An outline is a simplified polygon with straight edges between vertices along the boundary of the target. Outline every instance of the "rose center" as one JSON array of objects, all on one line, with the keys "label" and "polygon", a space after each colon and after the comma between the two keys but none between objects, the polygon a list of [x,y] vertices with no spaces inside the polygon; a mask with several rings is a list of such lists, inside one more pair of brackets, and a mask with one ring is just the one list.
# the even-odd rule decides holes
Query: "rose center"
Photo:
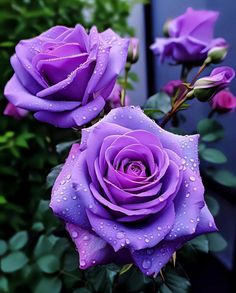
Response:
[{"label": "rose center", "polygon": [[130,174],[128,175],[141,176],[146,176],[146,172],[145,169],[146,169],[142,162],[139,161],[135,162],[132,161],[128,163],[125,168],[125,173]]}]

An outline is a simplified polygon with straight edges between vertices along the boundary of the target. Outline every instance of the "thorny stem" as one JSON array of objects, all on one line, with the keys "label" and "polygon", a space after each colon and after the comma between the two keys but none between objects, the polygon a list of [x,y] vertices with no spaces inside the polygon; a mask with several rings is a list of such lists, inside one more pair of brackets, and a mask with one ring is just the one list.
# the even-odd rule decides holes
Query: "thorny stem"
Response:
[{"label": "thorny stem", "polygon": [[176,99],[176,101],[173,106],[171,110],[167,113],[162,122],[160,126],[163,127],[167,124],[167,123],[172,117],[179,109],[184,103],[188,98],[188,95],[187,95],[192,89],[192,87],[200,75],[204,70],[208,64],[209,64],[207,59],[206,59],[202,66],[201,66],[196,74],[193,79],[188,88],[184,91],[180,97],[181,98]]}]

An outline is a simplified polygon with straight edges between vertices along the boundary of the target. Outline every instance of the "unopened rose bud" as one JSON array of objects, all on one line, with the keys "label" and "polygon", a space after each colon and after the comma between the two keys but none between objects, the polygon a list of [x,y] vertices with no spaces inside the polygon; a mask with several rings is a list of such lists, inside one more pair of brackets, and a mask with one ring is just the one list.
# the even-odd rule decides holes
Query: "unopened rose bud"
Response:
[{"label": "unopened rose bud", "polygon": [[213,47],[213,48],[209,50],[208,54],[208,58],[210,58],[212,64],[213,63],[219,63],[223,61],[227,55],[228,51],[228,46],[226,45],[221,45],[223,46],[219,46]]},{"label": "unopened rose bud", "polygon": [[4,111],[4,115],[11,116],[18,120],[22,119],[23,118],[28,115],[29,112],[27,110],[17,107],[11,103],[9,102],[6,107]]},{"label": "unopened rose bud", "polygon": [[210,76],[204,77],[196,81],[193,87],[194,92],[194,96],[200,101],[204,102],[210,100],[216,93],[225,88],[226,88],[235,76],[235,71],[230,67],[223,66],[221,67],[216,68],[211,72]]},{"label": "unopened rose bud", "polygon": [[223,90],[219,92],[213,97],[211,105],[214,110],[220,113],[226,113],[231,111],[236,108],[236,98],[230,91],[226,90]]},{"label": "unopened rose bud", "polygon": [[164,23],[163,30],[163,35],[168,38],[170,36],[169,33],[169,29],[171,21],[171,19],[169,19]]},{"label": "unopened rose bud", "polygon": [[138,61],[139,55],[139,41],[138,39],[133,37],[133,38],[130,39],[130,43],[129,45],[127,61],[132,64],[136,63]]}]

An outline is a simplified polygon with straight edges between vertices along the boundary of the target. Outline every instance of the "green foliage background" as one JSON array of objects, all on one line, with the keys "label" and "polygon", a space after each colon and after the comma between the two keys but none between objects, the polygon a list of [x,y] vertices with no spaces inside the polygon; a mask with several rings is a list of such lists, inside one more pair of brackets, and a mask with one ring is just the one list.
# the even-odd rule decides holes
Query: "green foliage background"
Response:
[{"label": "green foliage background", "polygon": [[[56,129],[49,125],[45,125],[36,121],[30,116],[20,121],[1,115],[0,132],[0,270],[0,292],[54,292],[90,292],[102,290],[111,290],[116,273],[107,269],[96,273],[103,274],[103,279],[108,277],[107,289],[100,289],[104,284],[99,274],[99,284],[94,276],[78,271],[78,256],[75,252],[73,244],[68,240],[63,226],[52,214],[48,207],[48,201],[50,197],[50,189],[46,186],[45,179],[51,169],[63,161],[67,153],[57,154],[56,145],[61,142],[78,139],[77,133],[70,130]],[[134,4],[138,2],[145,2],[138,0],[45,0],[0,0],[0,58],[1,62],[0,95],[0,110],[2,114],[7,102],[3,95],[4,86],[13,73],[9,60],[14,51],[15,45],[22,39],[26,39],[37,35],[54,25],[60,24],[72,27],[79,22],[88,28],[95,24],[100,31],[110,27],[121,34],[133,35],[133,29],[128,26],[127,19]]]}]

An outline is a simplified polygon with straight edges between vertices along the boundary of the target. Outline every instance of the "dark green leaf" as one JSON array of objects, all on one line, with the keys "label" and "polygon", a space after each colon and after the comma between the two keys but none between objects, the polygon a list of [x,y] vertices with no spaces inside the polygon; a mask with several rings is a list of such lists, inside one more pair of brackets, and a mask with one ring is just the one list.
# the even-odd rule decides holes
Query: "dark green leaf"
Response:
[{"label": "dark green leaf", "polygon": [[223,250],[227,247],[227,243],[225,239],[223,238],[221,234],[217,233],[212,233],[207,235],[209,243],[209,250],[211,251],[218,252]]},{"label": "dark green leaf", "polygon": [[26,255],[22,252],[14,252],[8,255],[7,255],[1,259],[1,270],[6,273],[12,273],[22,268],[28,263],[28,259]]},{"label": "dark green leaf", "polygon": [[190,241],[189,240],[189,245],[190,245],[194,248],[198,250],[203,252],[208,253],[209,249],[208,242],[208,238],[204,235],[200,235],[202,236],[199,236]]},{"label": "dark green leaf", "polygon": [[225,163],[227,160],[226,156],[219,150],[218,149],[210,148],[206,148],[200,152],[201,157],[205,160],[212,163],[219,164]]},{"label": "dark green leaf", "polygon": [[9,248],[14,251],[16,250],[20,250],[21,249],[27,244],[28,240],[28,232],[26,231],[22,231],[15,234],[15,235],[10,238],[9,243]]},{"label": "dark green leaf", "polygon": [[198,124],[197,129],[200,135],[201,135],[201,139],[206,142],[211,142],[216,141],[223,138],[224,136],[224,130],[221,124],[220,125],[217,121],[210,119],[202,119]]},{"label": "dark green leaf", "polygon": [[227,170],[208,170],[207,173],[210,176],[217,182],[227,187],[236,188],[236,176],[229,171]]},{"label": "dark green leaf", "polygon": [[47,182],[47,186],[48,188],[52,187],[55,181],[62,169],[63,165],[64,164],[59,164],[61,165],[58,165],[52,169],[50,173],[48,175],[46,180]]},{"label": "dark green leaf", "polygon": [[43,293],[41,292],[49,293],[47,292],[57,293],[61,292],[62,283],[60,279],[55,277],[47,278],[45,277],[41,279],[40,280],[36,287],[34,291],[34,293]]},{"label": "dark green leaf", "polygon": [[0,195],[0,205],[6,204],[7,202],[6,198],[2,195]]},{"label": "dark green leaf", "polygon": [[7,249],[8,249],[7,244],[5,241],[0,239],[0,256],[4,255],[6,253]]},{"label": "dark green leaf", "polygon": [[74,141],[64,142],[56,145],[56,149],[57,153],[61,154],[63,152],[68,150],[72,145],[73,144],[77,142],[76,140],[72,140]]},{"label": "dark green leaf", "polygon": [[154,119],[159,119],[161,118],[167,113],[171,110],[171,99],[166,93],[162,92],[161,92],[154,95],[148,99],[144,107],[144,112]]},{"label": "dark green leaf", "polygon": [[212,215],[215,216],[219,213],[220,208],[219,204],[216,199],[212,197],[207,195],[206,198],[206,202],[208,207],[211,212]]},{"label": "dark green leaf", "polygon": [[50,253],[52,250],[54,243],[51,242],[47,236],[43,235],[41,235],[38,241],[34,250],[34,254],[36,258],[37,258],[46,254]]},{"label": "dark green leaf", "polygon": [[0,276],[0,292],[9,292],[9,283],[7,278],[3,276]]},{"label": "dark green leaf", "polygon": [[45,255],[41,257],[37,260],[37,263],[42,271],[45,273],[54,273],[58,271],[60,267],[60,265],[59,261],[57,257],[53,255]]}]

